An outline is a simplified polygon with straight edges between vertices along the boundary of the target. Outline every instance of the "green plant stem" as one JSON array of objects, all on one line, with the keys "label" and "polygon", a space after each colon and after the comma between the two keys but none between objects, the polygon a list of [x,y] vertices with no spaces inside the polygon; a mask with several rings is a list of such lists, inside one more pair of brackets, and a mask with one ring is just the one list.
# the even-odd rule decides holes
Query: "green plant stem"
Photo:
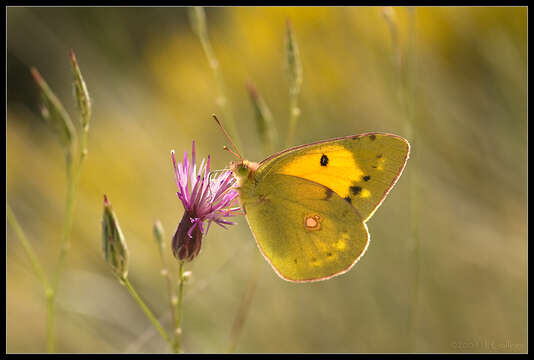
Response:
[{"label": "green plant stem", "polygon": [[167,282],[169,303],[170,307],[173,327],[173,351],[178,354],[179,350],[179,339],[178,341],[179,333],[178,335],[179,324],[177,314],[177,298],[175,294],[174,287],[172,283],[171,275],[168,270],[163,250],[163,246],[159,246],[162,265],[162,273],[165,278]]},{"label": "green plant stem", "polygon": [[28,240],[24,232],[17,219],[10,206],[6,200],[6,213],[8,221],[14,230],[16,235],[20,242],[28,258],[35,273],[41,282],[45,290],[49,288],[48,280],[42,268],[33,248],[31,244]]},{"label": "green plant stem", "polygon": [[293,140],[295,135],[296,127],[301,112],[298,103],[298,94],[290,94],[290,108],[289,106],[290,114],[289,127],[287,139],[287,146],[291,146],[293,144]]},{"label": "green plant stem", "polygon": [[298,98],[301,88],[303,79],[302,74],[302,65],[300,59],[298,47],[295,35],[290,22],[287,18],[286,25],[286,49],[289,92],[289,126],[287,140],[287,146],[291,146],[293,144],[297,123],[301,112],[298,103]]},{"label": "green plant stem", "polygon": [[233,353],[236,348],[241,335],[244,328],[245,323],[249,313],[250,306],[256,290],[259,276],[259,269],[260,257],[256,256],[253,260],[254,264],[253,263],[254,268],[252,272],[248,283],[247,288],[242,298],[235,317],[231,331],[230,340],[230,345],[228,349],[228,353]]},{"label": "green plant stem", "polygon": [[6,201],[6,213],[8,221],[14,229],[17,236],[23,247],[25,252],[29,259],[35,273],[41,282],[45,293],[46,301],[46,314],[47,352],[54,352],[54,332],[53,309],[53,291],[43,270],[32,246],[15,216],[9,204]]},{"label": "green plant stem", "polygon": [[173,342],[167,333],[163,328],[157,319],[148,307],[143,301],[140,297],[127,278],[121,278],[120,280],[123,285],[125,285],[129,292],[136,301],[141,308],[149,319],[157,329],[166,342],[168,342],[171,347],[173,347]]},{"label": "green plant stem", "polygon": [[220,68],[220,64],[216,56],[212,45],[207,33],[207,29],[204,29],[197,34],[199,38],[203,51],[208,61],[210,67],[213,73],[217,92],[216,104],[219,106],[223,115],[223,119],[228,126],[228,129],[233,138],[233,140],[238,147],[240,147],[240,139],[237,130],[235,120],[228,106],[228,99],[226,95],[225,87],[222,73]]},{"label": "green plant stem", "polygon": [[47,324],[48,351],[53,353],[55,347],[54,343],[55,319],[55,302],[61,277],[65,266],[66,258],[71,245],[71,235],[73,220],[73,214],[76,198],[76,193],[78,182],[80,176],[82,164],[87,154],[86,145],[86,131],[82,131],[82,149],[78,166],[74,169],[72,158],[72,152],[68,153],[66,158],[67,170],[67,189],[66,211],[65,220],[62,231],[62,235],[59,255],[50,293],[47,294],[47,316],[48,326]]},{"label": "green plant stem", "polygon": [[[418,166],[417,157],[412,155],[412,165],[409,173],[410,191],[410,231],[412,235],[413,246],[414,270],[414,282],[411,295],[412,305],[409,322],[410,346],[410,351],[416,352],[416,333],[417,313],[419,302],[420,272],[421,264],[421,255],[419,229],[419,207],[417,183],[418,181]],[[408,34],[408,49],[406,59],[406,91],[407,95],[406,104],[406,108],[409,136],[411,142],[411,146],[416,152],[417,128],[415,113],[414,62],[415,58],[415,8],[409,9]]]},{"label": "green plant stem", "polygon": [[72,215],[74,204],[76,183],[73,172],[73,165],[70,151],[67,155],[67,189],[66,211],[65,220],[62,231],[62,235],[60,247],[60,251],[57,264],[56,269],[50,290],[47,294],[46,299],[47,297],[47,346],[48,352],[53,353],[55,350],[55,338],[54,334],[55,330],[55,302],[58,286],[70,245],[70,234],[72,226]]},{"label": "green plant stem", "polygon": [[76,189],[76,184],[79,171],[75,174],[73,170],[73,165],[72,158],[69,153],[67,157],[67,191],[66,210],[65,221],[63,226],[59,257],[52,285],[53,289],[56,290],[62,274],[67,254],[70,247],[70,235],[72,227],[73,216],[72,215],[74,206]]},{"label": "green plant stem", "polygon": [[176,317],[175,335],[176,335],[175,339],[178,352],[182,351],[181,345],[181,341],[182,329],[181,330],[183,315],[183,305],[184,283],[185,282],[184,275],[184,262],[181,261],[179,264],[179,269],[178,278],[179,282],[178,293],[178,297],[176,307],[177,319]]},{"label": "green plant stem", "polygon": [[46,300],[46,330],[47,338],[46,343],[48,352],[54,352],[54,323],[53,310],[54,292],[45,274],[33,248],[31,244],[28,240],[21,226],[12,210],[10,205],[6,202],[6,213],[8,221],[13,228],[25,252],[36,275],[39,279],[44,289]]},{"label": "green plant stem", "polygon": [[55,333],[54,329],[55,323],[55,317],[54,306],[55,299],[54,290],[50,287],[45,290],[46,300],[46,324],[47,350],[50,354],[55,352]]},{"label": "green plant stem", "polygon": [[[82,162],[86,154],[86,150],[82,151],[81,159],[76,171],[73,170],[72,149],[66,154],[67,191],[66,210],[65,221],[63,226],[59,257],[55,273],[51,285],[49,282],[42,268],[32,247],[15,217],[10,206],[6,202],[6,211],[8,220],[13,226],[18,237],[22,244],[35,272],[41,281],[45,290],[46,304],[46,346],[49,353],[55,352],[55,302],[60,278],[65,264],[66,256],[70,247],[70,235],[72,227],[73,217],[73,212],[75,201],[76,189]],[[81,139],[85,143],[85,131]]]}]

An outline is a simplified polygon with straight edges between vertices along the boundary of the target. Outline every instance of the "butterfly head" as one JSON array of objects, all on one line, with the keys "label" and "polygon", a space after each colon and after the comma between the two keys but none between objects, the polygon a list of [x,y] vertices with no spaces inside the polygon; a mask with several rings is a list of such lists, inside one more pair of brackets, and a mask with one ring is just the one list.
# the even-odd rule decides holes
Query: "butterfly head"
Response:
[{"label": "butterfly head", "polygon": [[238,185],[242,184],[244,180],[248,179],[256,170],[258,168],[259,164],[255,162],[251,162],[247,160],[240,160],[231,163],[231,169],[235,176],[238,180]]}]

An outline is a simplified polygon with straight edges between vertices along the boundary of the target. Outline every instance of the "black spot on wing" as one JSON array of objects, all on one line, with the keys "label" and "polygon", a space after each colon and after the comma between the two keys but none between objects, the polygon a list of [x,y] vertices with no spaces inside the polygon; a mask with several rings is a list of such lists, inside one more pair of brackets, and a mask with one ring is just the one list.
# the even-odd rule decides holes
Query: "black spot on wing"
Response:
[{"label": "black spot on wing", "polygon": [[351,186],[350,188],[350,192],[355,196],[359,194],[362,190],[363,189],[359,186]]},{"label": "black spot on wing", "polygon": [[376,139],[376,135],[372,134],[369,136],[370,140],[374,141]]},{"label": "black spot on wing", "polygon": [[364,176],[363,175],[362,179],[367,182],[368,181],[369,181],[371,177],[368,175]]},{"label": "black spot on wing", "polygon": [[320,165],[323,166],[327,166],[329,160],[328,158],[324,153],[321,157],[320,161]]},{"label": "black spot on wing", "polygon": [[352,201],[350,197],[348,196],[343,199],[346,200],[350,205]]}]

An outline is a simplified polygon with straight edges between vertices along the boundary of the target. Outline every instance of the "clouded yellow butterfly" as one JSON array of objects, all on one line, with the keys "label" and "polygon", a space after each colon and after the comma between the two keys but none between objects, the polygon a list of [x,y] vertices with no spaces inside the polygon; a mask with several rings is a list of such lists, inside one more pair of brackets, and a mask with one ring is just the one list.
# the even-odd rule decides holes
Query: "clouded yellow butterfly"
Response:
[{"label": "clouded yellow butterfly", "polygon": [[241,205],[261,253],[281,278],[294,282],[305,282],[325,280],[348,271],[366,251],[369,241],[369,235],[366,223],[382,202],[402,173],[409,155],[410,147],[409,142],[400,136],[384,133],[366,133],[346,137],[331,139],[291,148],[275,154],[258,163],[242,160],[232,163],[232,170],[237,178]]}]

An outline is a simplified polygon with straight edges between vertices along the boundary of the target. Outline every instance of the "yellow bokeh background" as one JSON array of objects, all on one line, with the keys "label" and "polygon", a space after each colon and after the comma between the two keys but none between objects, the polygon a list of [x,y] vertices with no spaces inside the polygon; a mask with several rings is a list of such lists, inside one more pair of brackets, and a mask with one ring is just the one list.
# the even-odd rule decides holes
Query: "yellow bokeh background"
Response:
[{"label": "yellow bokeh background", "polygon": [[[252,81],[270,108],[279,135],[275,150],[284,149],[290,112],[285,57],[285,24],[288,17],[296,34],[303,70],[303,83],[299,102],[302,113],[292,145],[372,131],[385,131],[406,137],[412,144],[412,156],[399,182],[368,224],[372,239],[366,254],[350,272],[328,281],[309,284],[292,284],[279,279],[259,253],[243,216],[228,231],[212,226],[198,257],[185,268],[193,273],[184,298],[183,342],[186,353],[227,352],[232,325],[255,266],[259,267],[258,282],[236,351],[249,353],[390,352],[527,352],[527,231],[526,208],[527,174],[527,9],[523,7],[453,7],[393,8],[397,38],[393,37],[382,7],[220,7],[205,9],[209,35],[224,78],[229,110],[238,127],[242,154],[253,162],[265,158],[245,84]],[[101,218],[104,192],[109,196],[122,227],[130,253],[129,278],[164,325],[170,327],[165,280],[160,276],[160,259],[152,231],[154,220],[161,219],[169,243],[184,210],[177,198],[169,152],[175,148],[179,159],[195,139],[200,158],[211,154],[213,169],[226,167],[233,157],[221,148],[228,143],[210,116],[221,111],[216,103],[217,87],[198,38],[192,32],[185,8],[70,8],[8,7],[7,12],[7,49],[6,196],[48,274],[54,272],[65,211],[66,185],[64,156],[55,135],[39,115],[39,94],[28,69],[35,65],[77,122],[68,50],[74,49],[93,101],[93,114],[74,217],[72,243],[57,300],[57,351],[62,352],[169,352],[168,347],[127,292],[112,276],[101,254]],[[7,352],[45,352],[44,293],[12,228],[6,225]],[[166,256],[176,272],[177,265],[169,249]],[[406,104],[412,104],[414,117],[410,120]]]}]

